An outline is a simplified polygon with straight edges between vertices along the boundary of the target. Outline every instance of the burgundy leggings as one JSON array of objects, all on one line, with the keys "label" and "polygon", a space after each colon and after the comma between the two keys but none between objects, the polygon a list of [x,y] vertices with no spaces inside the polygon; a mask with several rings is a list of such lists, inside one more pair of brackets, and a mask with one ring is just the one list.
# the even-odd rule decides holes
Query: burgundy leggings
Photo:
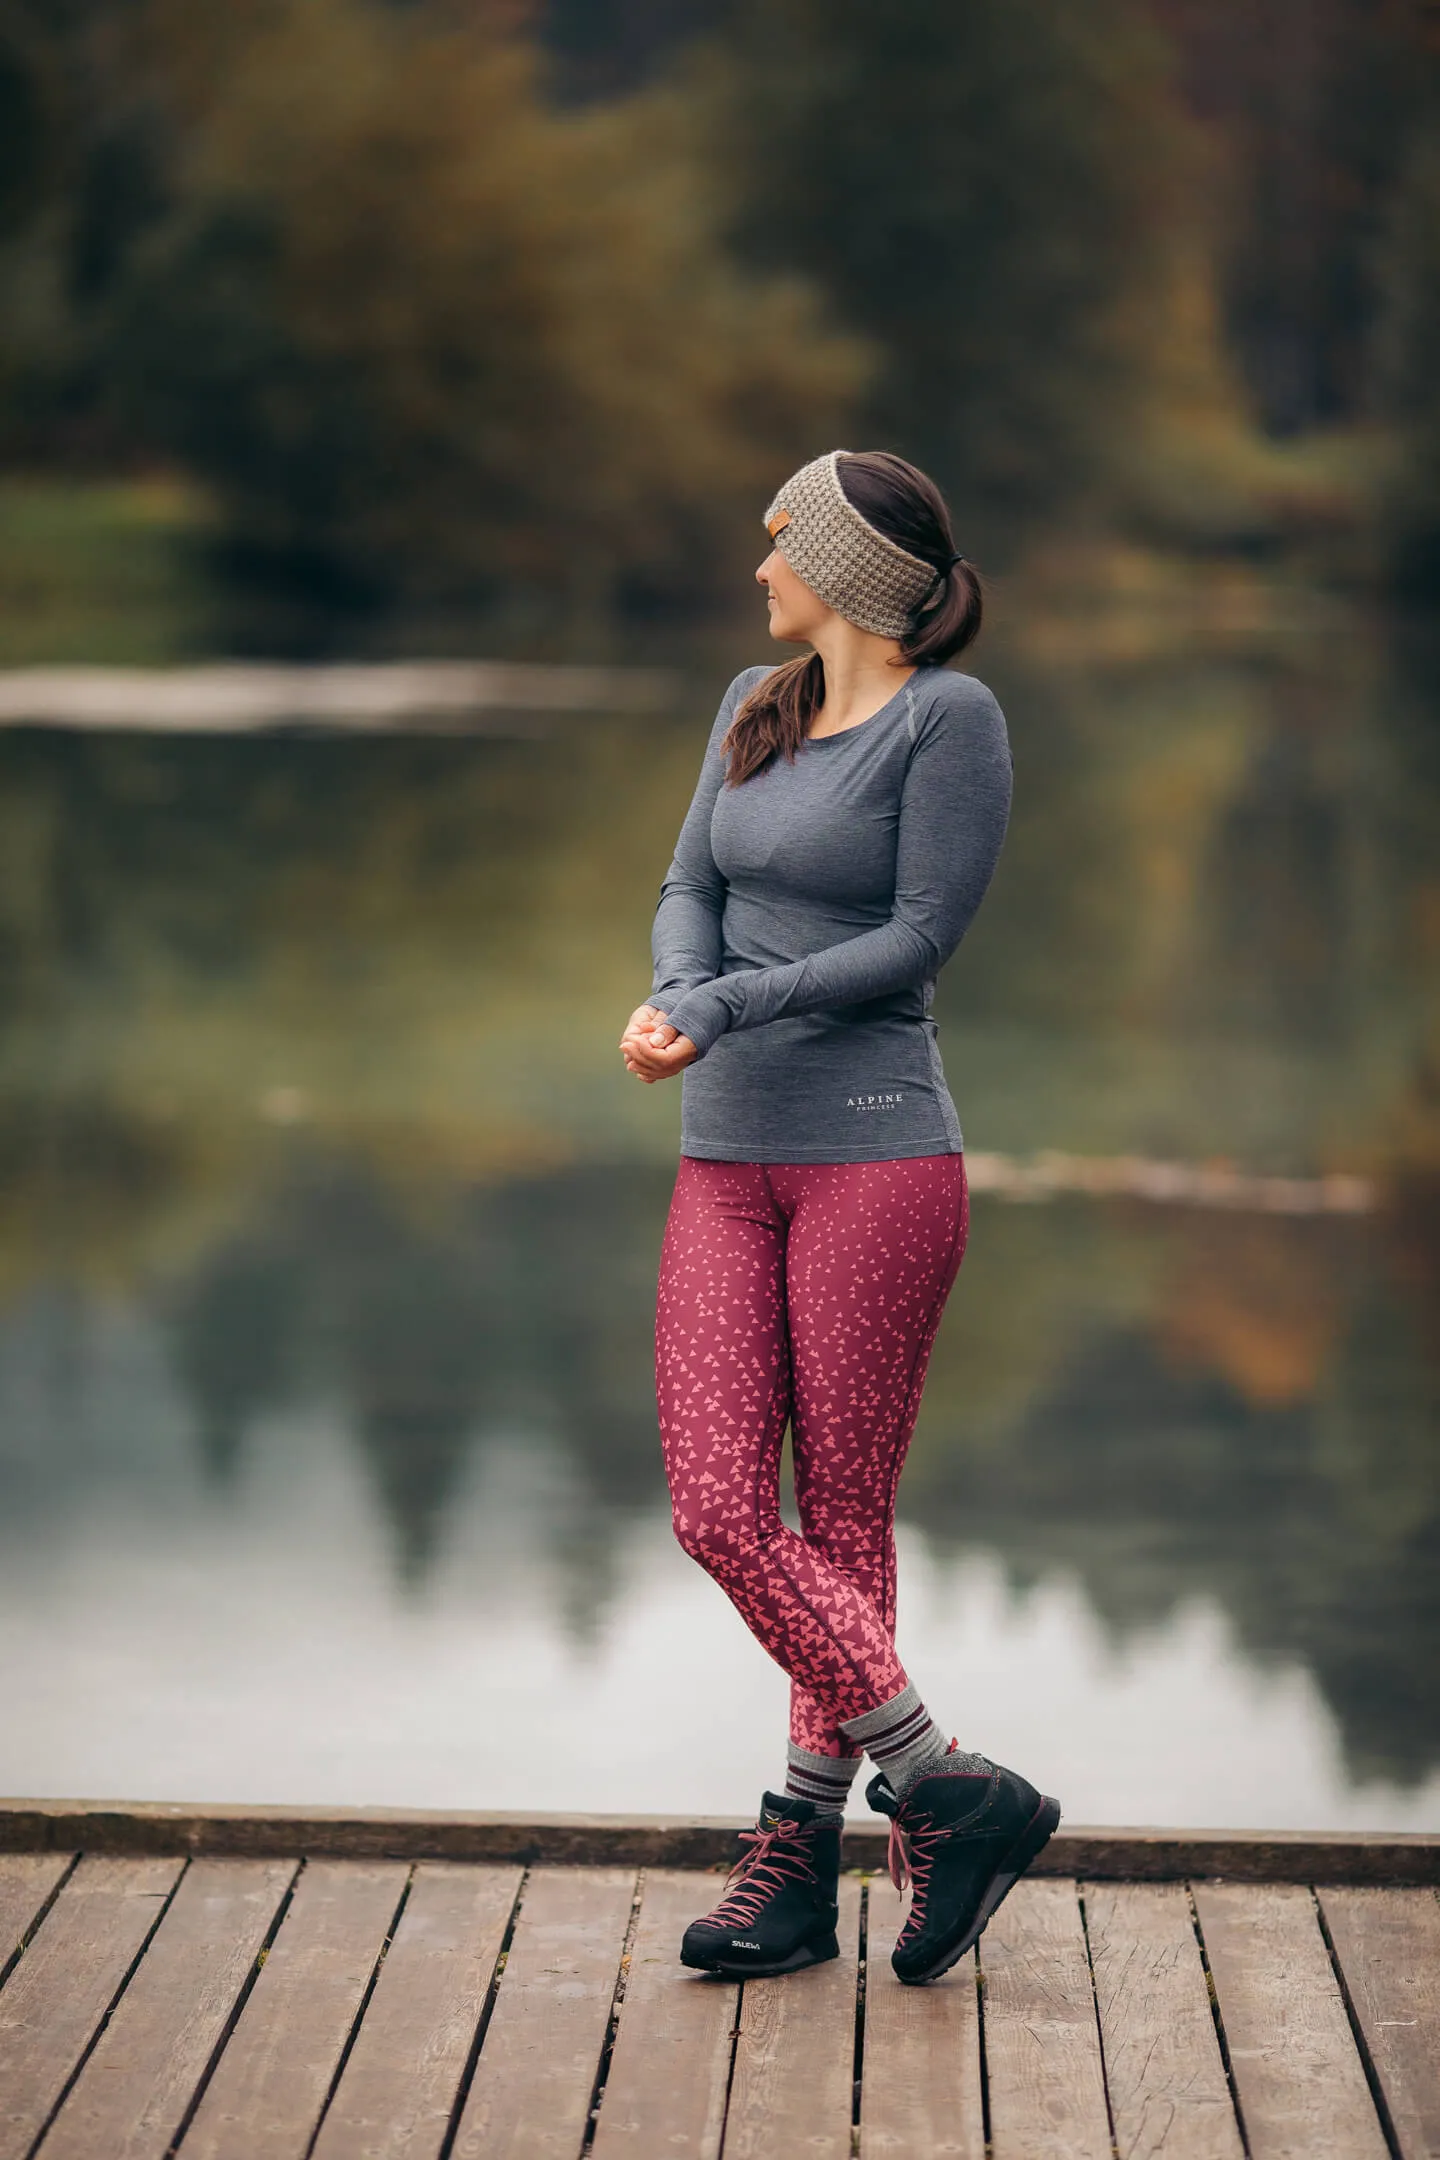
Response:
[{"label": "burgundy leggings", "polygon": [[[840,1724],[890,1700],[908,1684],[895,1650],[895,1498],[937,1327],[963,1254],[969,1222],[963,1156],[943,1155],[851,1164],[780,1165],[681,1158],[663,1243],[657,1300],[656,1373],[659,1416],[677,1539],[726,1591],[755,1635],[791,1678],[791,1738],[815,1754],[854,1755]],[[779,1466],[786,1421],[790,1420],[800,1535],[786,1527],[779,1512]]]}]

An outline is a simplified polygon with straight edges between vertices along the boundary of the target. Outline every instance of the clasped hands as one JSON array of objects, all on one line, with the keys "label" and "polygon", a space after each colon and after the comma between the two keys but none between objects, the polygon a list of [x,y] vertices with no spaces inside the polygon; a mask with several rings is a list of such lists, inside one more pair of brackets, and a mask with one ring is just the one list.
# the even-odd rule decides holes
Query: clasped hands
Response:
[{"label": "clasped hands", "polygon": [[677,1033],[660,1010],[644,1003],[631,1016],[618,1045],[628,1070],[648,1084],[673,1076],[697,1058],[698,1052],[692,1039]]}]

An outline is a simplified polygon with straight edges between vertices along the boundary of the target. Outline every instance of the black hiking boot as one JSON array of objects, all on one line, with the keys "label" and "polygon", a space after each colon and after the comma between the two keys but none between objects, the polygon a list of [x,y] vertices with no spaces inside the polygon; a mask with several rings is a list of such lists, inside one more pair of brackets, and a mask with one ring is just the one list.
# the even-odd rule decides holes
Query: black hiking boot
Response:
[{"label": "black hiking boot", "polygon": [[908,1874],[912,1888],[911,1908],[892,1952],[892,1967],[902,1982],[915,1985],[937,1978],[951,1968],[974,1943],[1010,1888],[1039,1854],[1060,1821],[1060,1807],[1013,1771],[992,1764],[987,1771],[935,1772],[919,1780],[901,1802],[883,1772],[870,1781],[866,1791],[868,1805],[891,1818],[890,1873],[899,1890]]},{"label": "black hiking boot", "polygon": [[686,1928],[680,1955],[685,1966],[733,1977],[756,1977],[788,1973],[837,1957],[838,1885],[841,1827],[835,1820],[817,1821],[814,1803],[765,1792],[756,1828],[739,1833],[747,1848],[731,1871],[724,1894],[714,1910]]}]

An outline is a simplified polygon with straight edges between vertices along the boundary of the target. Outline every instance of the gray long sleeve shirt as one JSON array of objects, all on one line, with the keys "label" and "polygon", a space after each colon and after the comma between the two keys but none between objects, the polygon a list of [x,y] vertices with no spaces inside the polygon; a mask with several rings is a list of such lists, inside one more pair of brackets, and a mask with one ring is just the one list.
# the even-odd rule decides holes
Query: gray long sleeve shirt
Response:
[{"label": "gray long sleeve shirt", "polygon": [[721,705],[654,918],[652,1003],[697,1046],[699,1057],[682,1075],[682,1154],[707,1158],[775,1162],[850,1162],[960,1152],[962,1131],[945,1081],[931,1009],[936,974],[966,932],[988,887],[1004,838],[1011,793],[1011,759],[1003,716],[993,694],[975,678],[932,667],[918,670],[877,713],[855,727],[801,743],[793,764],[780,756],[736,789],[725,786],[720,744],[740,701],[768,670],[753,667],[734,679]]}]

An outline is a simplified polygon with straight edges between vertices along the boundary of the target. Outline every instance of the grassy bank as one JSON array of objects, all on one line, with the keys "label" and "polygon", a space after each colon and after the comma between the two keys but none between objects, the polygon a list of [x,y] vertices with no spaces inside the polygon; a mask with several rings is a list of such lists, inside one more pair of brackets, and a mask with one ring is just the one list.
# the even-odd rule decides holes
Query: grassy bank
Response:
[{"label": "grassy bank", "polygon": [[214,647],[220,597],[205,565],[208,513],[202,498],[174,482],[158,480],[71,481],[48,478],[0,480],[0,667],[60,664],[159,665],[194,658]]}]

